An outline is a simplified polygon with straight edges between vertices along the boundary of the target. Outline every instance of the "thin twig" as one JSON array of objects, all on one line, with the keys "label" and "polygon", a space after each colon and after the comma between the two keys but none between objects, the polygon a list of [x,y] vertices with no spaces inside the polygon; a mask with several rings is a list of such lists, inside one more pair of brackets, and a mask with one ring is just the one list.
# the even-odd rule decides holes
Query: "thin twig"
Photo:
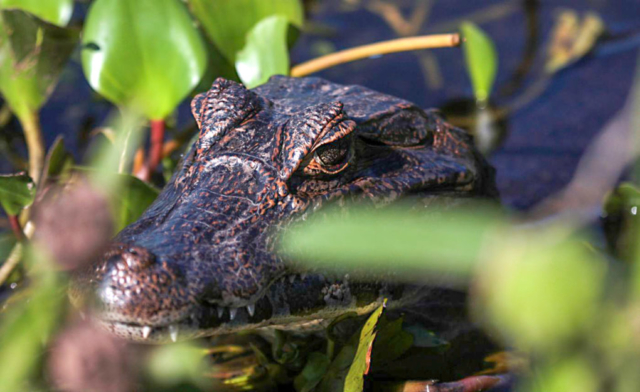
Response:
[{"label": "thin twig", "polygon": [[404,38],[381,42],[349,49],[320,57],[298,65],[291,69],[291,76],[298,77],[305,76],[333,66],[374,56],[391,53],[417,50],[458,46],[461,40],[459,34],[444,34],[440,35],[433,35]]}]

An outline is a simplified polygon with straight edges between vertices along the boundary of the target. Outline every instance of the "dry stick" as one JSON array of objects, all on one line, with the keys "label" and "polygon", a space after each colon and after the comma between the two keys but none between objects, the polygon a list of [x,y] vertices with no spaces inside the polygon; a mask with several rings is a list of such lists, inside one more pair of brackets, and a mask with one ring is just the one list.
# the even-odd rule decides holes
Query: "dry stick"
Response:
[{"label": "dry stick", "polygon": [[404,38],[391,40],[344,50],[314,59],[296,66],[291,69],[291,76],[298,77],[305,76],[336,65],[384,54],[407,51],[458,46],[461,41],[459,34],[443,34],[441,35],[432,35]]}]

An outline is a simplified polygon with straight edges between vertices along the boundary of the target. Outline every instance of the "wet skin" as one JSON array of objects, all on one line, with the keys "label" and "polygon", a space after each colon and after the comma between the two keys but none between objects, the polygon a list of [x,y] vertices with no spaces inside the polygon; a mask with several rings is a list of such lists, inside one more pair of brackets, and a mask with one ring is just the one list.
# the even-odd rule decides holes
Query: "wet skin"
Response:
[{"label": "wet skin", "polygon": [[75,274],[69,292],[76,306],[90,307],[104,326],[120,336],[139,341],[160,342],[268,326],[289,327],[326,320],[348,311],[366,313],[379,305],[384,297],[394,300],[416,296],[413,289],[387,282],[358,282],[343,276],[332,276],[318,272],[303,274],[289,266],[276,251],[277,235],[291,223],[333,202],[364,201],[383,206],[407,196],[429,198],[442,194],[461,196],[494,196],[493,171],[475,150],[468,134],[445,123],[435,111],[425,111],[406,101],[357,86],[342,86],[317,78],[274,77],[266,84],[250,91],[236,83],[219,78],[208,92],[197,96],[192,103],[192,110],[200,129],[199,137],[166,187],[141,218],[118,234],[107,252],[93,264]]}]

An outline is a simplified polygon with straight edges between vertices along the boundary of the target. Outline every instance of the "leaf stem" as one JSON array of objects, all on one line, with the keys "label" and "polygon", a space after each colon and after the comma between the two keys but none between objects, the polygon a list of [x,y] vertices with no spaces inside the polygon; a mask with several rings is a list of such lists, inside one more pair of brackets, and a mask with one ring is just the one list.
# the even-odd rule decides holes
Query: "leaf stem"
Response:
[{"label": "leaf stem", "polygon": [[149,172],[153,173],[162,160],[163,156],[163,145],[165,133],[165,121],[161,119],[162,120],[151,120],[151,136],[149,154],[148,160]]},{"label": "leaf stem", "polygon": [[305,76],[319,71],[328,68],[341,64],[378,55],[399,52],[446,47],[454,47],[459,45],[461,41],[459,34],[443,34],[439,35],[432,35],[395,39],[357,47],[341,51],[317,58],[293,67],[290,74],[295,77]]},{"label": "leaf stem", "polygon": [[44,162],[45,150],[38,113],[34,112],[23,116],[18,117],[22,126],[26,142],[29,158],[29,174],[33,181],[37,184],[39,180],[43,167]]},{"label": "leaf stem", "polygon": [[165,122],[162,118],[161,120],[151,120],[150,123],[151,127],[150,136],[150,145],[146,164],[136,173],[137,177],[144,181],[149,181],[153,173],[155,172],[163,157],[163,145],[165,133]]},{"label": "leaf stem", "polygon": [[[4,263],[0,267],[0,285],[2,285],[11,274],[12,272],[22,259],[23,253],[23,242],[18,242],[13,248],[11,252]],[[31,238],[35,230],[34,225],[29,222],[25,226],[25,228],[23,232],[26,239]]]},{"label": "leaf stem", "polygon": [[19,241],[14,247],[4,263],[0,267],[0,285],[4,283],[22,259],[23,253],[23,244]]},{"label": "leaf stem", "polygon": [[18,241],[21,241],[25,239],[24,233],[18,217],[17,215],[9,215],[8,217],[10,225]]}]

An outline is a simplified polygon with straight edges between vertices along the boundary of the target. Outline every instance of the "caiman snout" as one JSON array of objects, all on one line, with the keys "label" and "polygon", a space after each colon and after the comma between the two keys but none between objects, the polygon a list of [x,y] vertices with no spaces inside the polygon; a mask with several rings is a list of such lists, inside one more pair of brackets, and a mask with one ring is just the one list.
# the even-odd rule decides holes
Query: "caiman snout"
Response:
[{"label": "caiman snout", "polygon": [[147,338],[153,330],[163,328],[168,331],[171,326],[182,322],[190,313],[194,303],[186,289],[185,275],[175,265],[158,258],[144,247],[127,244],[115,243],[91,269],[81,272],[83,279],[73,279],[71,291],[72,300],[77,303],[81,299],[90,303],[84,303],[99,313],[101,321],[111,330],[126,337],[140,339]]}]

